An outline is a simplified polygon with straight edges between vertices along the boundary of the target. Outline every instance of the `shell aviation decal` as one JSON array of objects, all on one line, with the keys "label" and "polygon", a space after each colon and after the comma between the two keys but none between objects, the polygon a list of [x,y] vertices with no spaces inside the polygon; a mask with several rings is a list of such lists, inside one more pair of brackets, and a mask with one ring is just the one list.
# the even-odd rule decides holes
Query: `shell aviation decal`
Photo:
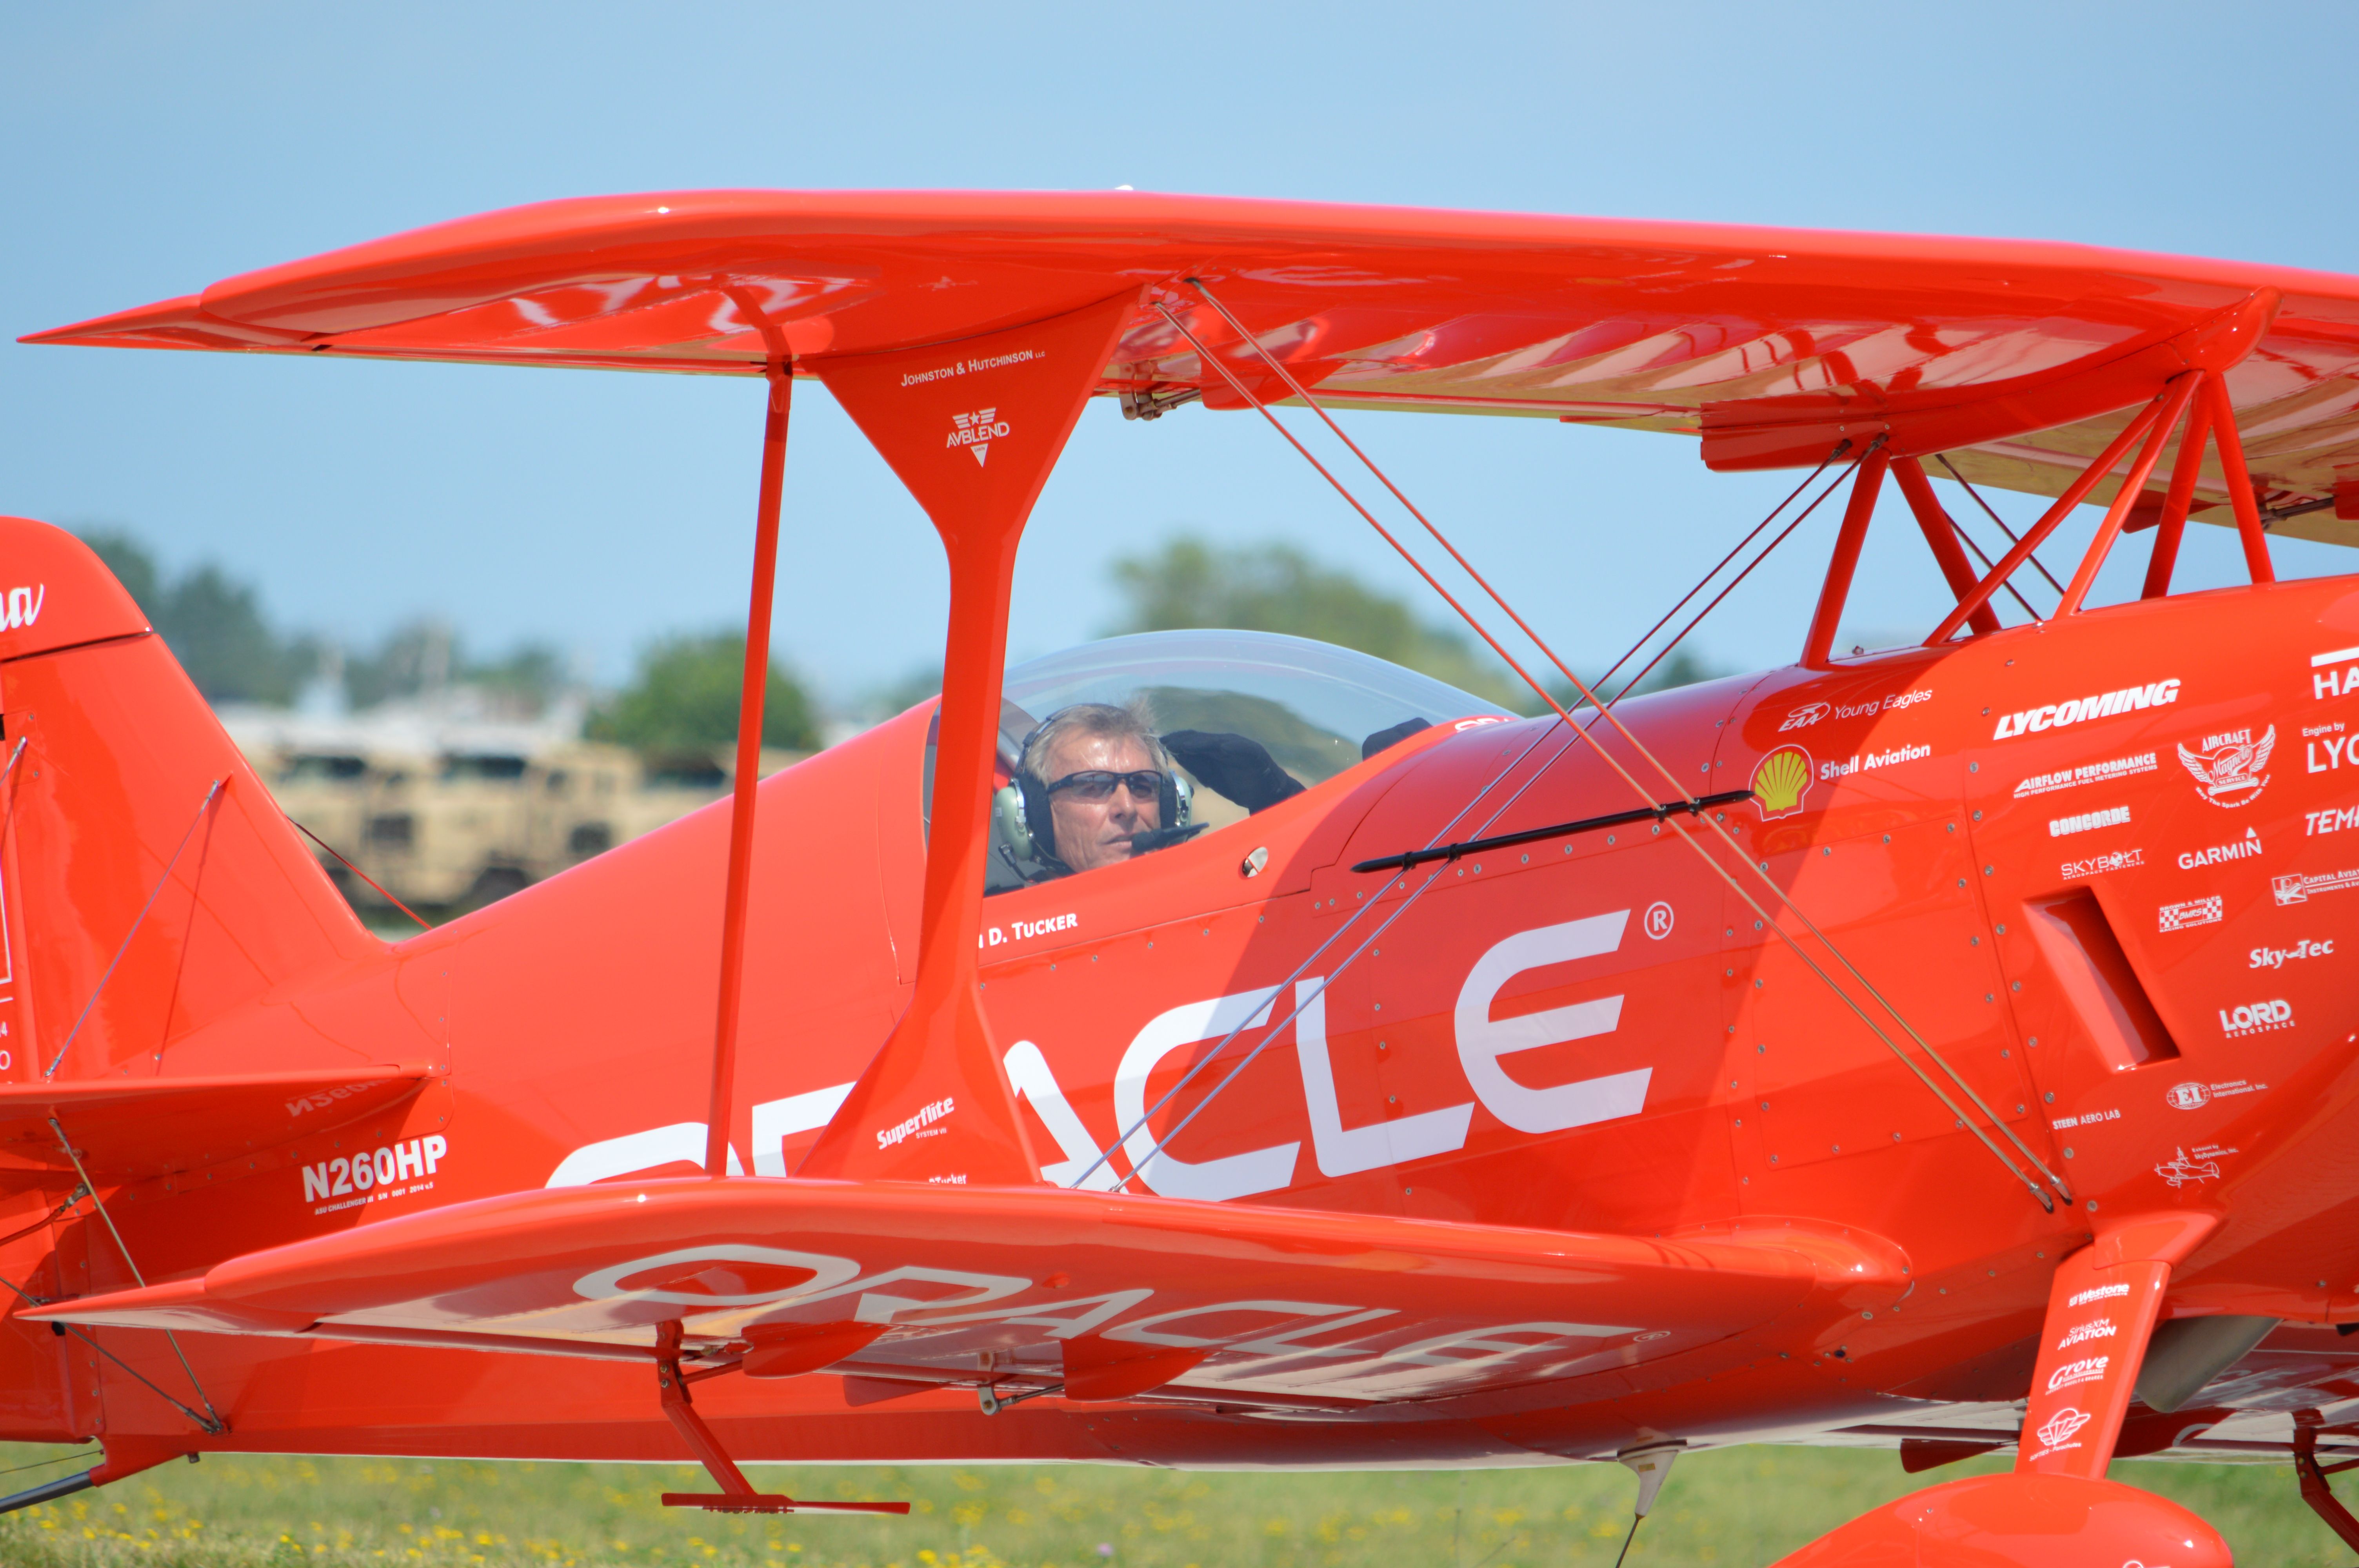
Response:
[{"label": "shell aviation decal", "polygon": [[1767,753],[1756,765],[1748,783],[1756,798],[1763,821],[1772,820],[1799,813],[1814,778],[1814,764],[1808,752],[1799,745],[1785,745]]}]

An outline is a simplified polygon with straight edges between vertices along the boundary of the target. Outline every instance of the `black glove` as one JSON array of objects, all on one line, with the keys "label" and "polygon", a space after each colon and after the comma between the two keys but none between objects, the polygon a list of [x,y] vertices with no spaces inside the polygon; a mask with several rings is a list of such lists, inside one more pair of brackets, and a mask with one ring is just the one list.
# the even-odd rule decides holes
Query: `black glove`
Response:
[{"label": "black glove", "polygon": [[1234,733],[1184,730],[1163,735],[1162,741],[1175,759],[1208,788],[1256,813],[1302,792],[1304,785],[1279,767],[1264,745],[1247,737]]}]

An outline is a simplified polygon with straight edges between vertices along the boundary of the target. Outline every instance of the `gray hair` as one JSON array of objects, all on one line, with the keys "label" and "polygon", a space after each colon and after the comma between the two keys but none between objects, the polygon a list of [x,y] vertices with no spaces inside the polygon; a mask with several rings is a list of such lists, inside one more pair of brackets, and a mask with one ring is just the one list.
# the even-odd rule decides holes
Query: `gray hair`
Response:
[{"label": "gray hair", "polygon": [[1154,731],[1151,709],[1143,697],[1134,697],[1122,704],[1087,703],[1072,704],[1053,713],[1036,729],[1023,748],[1021,769],[1045,784],[1050,782],[1046,772],[1050,752],[1068,736],[1136,740],[1146,749],[1157,768],[1169,773],[1174,767],[1169,754]]}]

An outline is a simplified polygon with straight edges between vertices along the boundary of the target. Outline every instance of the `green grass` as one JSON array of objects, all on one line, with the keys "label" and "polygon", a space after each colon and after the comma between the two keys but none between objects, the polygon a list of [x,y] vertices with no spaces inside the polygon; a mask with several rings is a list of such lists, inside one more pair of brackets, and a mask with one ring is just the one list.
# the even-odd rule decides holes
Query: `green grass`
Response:
[{"label": "green grass", "polygon": [[[1576,1465],[1515,1471],[1220,1475],[1103,1466],[757,1467],[756,1484],[796,1496],[911,1499],[910,1518],[735,1518],[659,1508],[657,1492],[708,1487],[690,1467],[216,1456],[196,1466],[176,1464],[0,1520],[0,1561],[13,1568],[245,1568],[248,1565],[405,1568],[409,1564],[638,1565],[642,1568],[1035,1567],[1430,1564],[1434,1568],[1610,1567],[1628,1522],[1634,1483],[1618,1466]],[[1694,1454],[1680,1462],[1630,1555],[1632,1568],[1766,1564],[1864,1509],[1936,1480],[2006,1466],[1995,1460],[1906,1477],[1892,1453],[1748,1447]],[[2283,1568],[2348,1562],[2348,1555],[2300,1502],[2288,1467],[2127,1464],[2114,1476],[2193,1507],[2228,1535],[2241,1563]],[[0,1465],[23,1465],[60,1450],[0,1446]],[[0,1476],[0,1490],[71,1467]]]}]

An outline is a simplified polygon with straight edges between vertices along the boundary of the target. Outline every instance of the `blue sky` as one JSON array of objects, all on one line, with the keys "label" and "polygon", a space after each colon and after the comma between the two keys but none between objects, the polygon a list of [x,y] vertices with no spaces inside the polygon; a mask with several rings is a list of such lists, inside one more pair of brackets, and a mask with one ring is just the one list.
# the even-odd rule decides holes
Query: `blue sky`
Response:
[{"label": "blue sky", "polygon": [[[6,337],[196,288],[226,275],[471,211],[562,195],[690,187],[1140,189],[2062,239],[2359,271],[2347,139],[2320,62],[2350,58],[2359,27],[2350,6],[1268,5],[645,6],[409,4],[398,7],[135,3],[2,8],[0,322]],[[613,680],[648,637],[741,617],[760,416],[758,387],[709,379],[27,348],[0,342],[0,511],[134,528],[173,566],[210,558],[260,584],[274,618],[364,643],[417,614],[448,616],[481,652],[536,637],[580,653]],[[1361,415],[1358,434],[1570,657],[1609,661],[1792,481],[1707,475],[1689,441],[1521,421]],[[1401,592],[1424,590],[1256,419],[1190,408],[1147,426],[1093,406],[1038,509],[1021,559],[1013,643],[1019,656],[1087,638],[1115,614],[1105,563],[1182,529],[1242,542],[1282,537]],[[944,586],[931,530],[849,424],[816,388],[797,402],[777,633],[784,654],[842,697],[938,657]],[[1751,668],[1792,658],[1833,523],[1831,507],[1697,634],[1714,661]],[[1854,597],[1863,627],[1928,622],[1940,593],[1921,546],[1871,550]],[[2235,580],[2231,538],[2194,529],[2183,581]],[[2283,572],[2345,571],[2340,550],[2280,542]]]}]

